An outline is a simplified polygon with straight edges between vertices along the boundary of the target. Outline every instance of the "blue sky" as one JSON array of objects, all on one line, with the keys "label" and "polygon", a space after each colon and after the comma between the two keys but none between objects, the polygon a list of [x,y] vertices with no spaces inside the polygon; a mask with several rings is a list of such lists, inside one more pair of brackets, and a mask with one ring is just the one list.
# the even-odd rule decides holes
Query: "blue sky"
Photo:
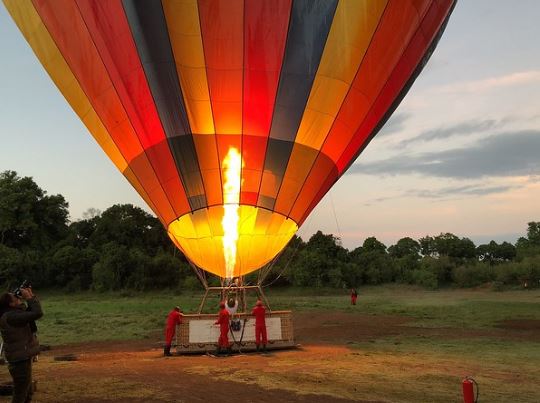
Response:
[{"label": "blue sky", "polygon": [[[525,232],[528,221],[540,221],[540,50],[538,43],[540,36],[540,1],[461,0],[457,5],[444,35],[430,61],[396,112],[347,173],[321,202],[300,230],[300,235],[307,239],[317,229],[340,236],[346,248],[355,248],[367,237],[374,236],[389,245],[406,235],[414,238],[446,232],[469,237],[477,243],[492,239],[514,241]],[[76,220],[90,207],[103,210],[116,203],[132,203],[147,209],[143,201],[103,153],[51,81],[8,15],[4,7],[0,7],[0,171],[15,170],[22,176],[32,176],[38,184],[50,194],[62,193],[70,205],[71,219]]]}]

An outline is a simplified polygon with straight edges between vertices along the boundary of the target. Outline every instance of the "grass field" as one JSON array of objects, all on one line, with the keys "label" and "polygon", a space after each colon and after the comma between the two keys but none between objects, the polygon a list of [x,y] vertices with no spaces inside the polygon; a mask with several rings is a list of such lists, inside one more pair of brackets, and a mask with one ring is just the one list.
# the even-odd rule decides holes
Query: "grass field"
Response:
[{"label": "grass field", "polygon": [[[350,312],[373,315],[400,315],[414,318],[414,325],[419,327],[490,328],[505,320],[528,319],[540,320],[540,290],[495,292],[483,290],[465,291],[461,290],[429,291],[395,286],[360,289],[359,302],[356,307],[350,307],[347,293],[330,289],[298,289],[272,290],[267,294],[273,310],[288,309],[295,311],[321,310]],[[157,293],[102,294],[94,293],[68,294],[46,293],[41,297],[45,315],[39,324],[42,343],[54,345],[77,342],[107,340],[136,339],[147,337],[153,332],[162,330],[166,314],[176,305],[181,306],[185,313],[196,312],[201,298],[199,293],[176,295]],[[214,295],[205,306],[205,312],[217,312],[218,300]]]},{"label": "grass field", "polygon": [[[337,338],[334,346],[340,354],[329,352],[322,346],[306,347],[305,351],[278,354],[259,376],[254,377],[252,364],[249,358],[229,362],[227,369],[206,364],[199,358],[177,360],[180,370],[193,375],[210,375],[214,380],[243,382],[266,389],[277,388],[296,393],[316,393],[349,400],[392,402],[460,402],[460,381],[464,375],[473,375],[481,386],[481,402],[520,402],[535,403],[540,401],[540,290],[495,292],[488,290],[453,290],[429,291],[395,286],[361,288],[357,307],[350,306],[347,292],[332,290],[272,290],[267,293],[273,309],[290,309],[309,319],[310,314],[325,313],[328,321],[320,323],[321,327],[338,325],[327,318],[360,317],[359,326],[382,319],[395,321],[391,332],[375,333],[349,340]],[[41,297],[45,313],[39,324],[41,343],[53,345],[111,340],[147,339],[149,345],[160,340],[166,313],[175,305],[180,305],[186,313],[195,311],[201,298],[198,294],[170,295],[165,292],[126,295],[93,293],[65,295],[45,292]],[[214,312],[218,302],[215,297],[207,305],[209,311]]]}]

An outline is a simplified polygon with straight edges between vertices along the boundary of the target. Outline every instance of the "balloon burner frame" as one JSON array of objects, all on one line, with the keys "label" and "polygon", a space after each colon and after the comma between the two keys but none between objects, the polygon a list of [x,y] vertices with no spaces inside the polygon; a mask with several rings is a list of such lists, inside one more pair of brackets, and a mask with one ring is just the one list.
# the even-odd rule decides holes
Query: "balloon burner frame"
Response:
[{"label": "balloon burner frame", "polygon": [[[216,351],[219,334],[219,326],[215,325],[217,318],[217,313],[208,314],[202,313],[210,294],[219,294],[219,300],[226,302],[233,293],[235,297],[237,312],[231,313],[231,323],[228,336],[231,352],[247,352],[256,350],[255,335],[255,320],[247,306],[247,293],[255,291],[267,308],[266,317],[266,324],[268,341],[266,348],[270,350],[296,348],[291,311],[272,311],[260,281],[255,285],[245,285],[243,276],[232,279],[221,279],[221,286],[209,286],[204,273],[194,268],[205,289],[200,305],[196,314],[185,314],[181,324],[177,326],[175,347],[177,354],[204,353]],[[237,326],[232,325],[233,320]]]}]

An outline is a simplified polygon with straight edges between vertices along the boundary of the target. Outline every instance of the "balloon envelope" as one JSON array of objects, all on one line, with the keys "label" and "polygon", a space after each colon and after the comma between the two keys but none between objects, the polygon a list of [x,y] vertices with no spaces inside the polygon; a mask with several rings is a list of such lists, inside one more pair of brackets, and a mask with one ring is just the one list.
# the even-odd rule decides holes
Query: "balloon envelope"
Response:
[{"label": "balloon envelope", "polygon": [[275,258],[324,195],[359,155],[396,107],[431,54],[455,3],[451,0],[110,0],[4,0],[6,7],[52,79],[99,144],[163,223],[173,241],[195,265],[226,278],[247,274]]}]

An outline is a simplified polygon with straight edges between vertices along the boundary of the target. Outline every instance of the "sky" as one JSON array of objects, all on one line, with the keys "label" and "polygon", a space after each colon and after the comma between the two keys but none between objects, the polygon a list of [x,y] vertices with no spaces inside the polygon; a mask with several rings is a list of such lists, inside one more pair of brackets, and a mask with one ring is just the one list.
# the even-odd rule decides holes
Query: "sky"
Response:
[{"label": "sky", "polygon": [[[306,240],[317,230],[338,236],[346,248],[353,249],[372,235],[389,246],[406,236],[415,238],[447,232],[472,239],[477,245],[492,240],[514,242],[526,233],[528,221],[540,221],[540,26],[540,2],[535,0],[510,2],[505,0],[460,0],[456,7],[445,32],[428,64],[388,122],[351,167],[320,203],[298,232]],[[140,197],[104,154],[49,78],[2,5],[0,9],[0,171],[13,170],[21,176],[30,176],[49,194],[62,194],[69,203],[70,220],[78,220],[89,207],[104,210],[114,204],[131,203],[151,212]]]}]

